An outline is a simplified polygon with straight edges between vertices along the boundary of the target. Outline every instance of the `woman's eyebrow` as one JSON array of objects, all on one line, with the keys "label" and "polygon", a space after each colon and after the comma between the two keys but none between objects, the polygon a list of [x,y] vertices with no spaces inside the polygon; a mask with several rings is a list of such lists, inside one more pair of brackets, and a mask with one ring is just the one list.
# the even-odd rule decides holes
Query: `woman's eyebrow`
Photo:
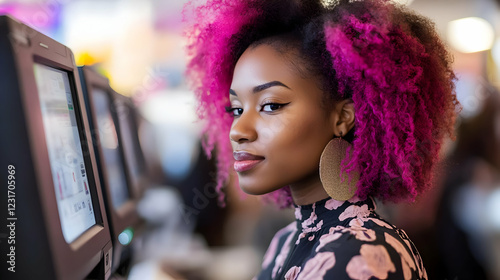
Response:
[{"label": "woman's eyebrow", "polygon": [[[270,81],[272,82],[265,83],[254,87],[252,91],[253,93],[257,93],[264,90],[274,86],[281,86],[290,89],[288,86],[279,81]],[[237,96],[236,92],[232,89],[229,90],[230,95]]]},{"label": "woman's eyebrow", "polygon": [[288,86],[279,81],[272,81],[261,85],[255,86],[253,89],[253,93],[257,93],[264,90],[274,86],[281,86],[290,89]]}]

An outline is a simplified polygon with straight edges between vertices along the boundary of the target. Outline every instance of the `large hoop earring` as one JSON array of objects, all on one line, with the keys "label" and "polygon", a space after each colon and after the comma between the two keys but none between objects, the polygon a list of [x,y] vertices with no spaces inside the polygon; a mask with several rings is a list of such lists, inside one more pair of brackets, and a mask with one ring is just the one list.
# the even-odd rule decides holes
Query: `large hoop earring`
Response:
[{"label": "large hoop earring", "polygon": [[[344,171],[341,177],[341,162],[346,156],[348,148],[353,146],[351,144],[342,138],[342,132],[340,136],[341,137],[332,139],[326,146],[323,151],[320,160],[320,166],[319,170],[320,174],[320,179],[327,194],[333,199],[341,201],[348,200],[353,197],[357,189],[356,185],[359,180],[359,173],[355,171],[351,172],[351,180],[349,180],[348,174]],[[350,158],[352,156],[353,150],[351,147],[349,154]]]}]

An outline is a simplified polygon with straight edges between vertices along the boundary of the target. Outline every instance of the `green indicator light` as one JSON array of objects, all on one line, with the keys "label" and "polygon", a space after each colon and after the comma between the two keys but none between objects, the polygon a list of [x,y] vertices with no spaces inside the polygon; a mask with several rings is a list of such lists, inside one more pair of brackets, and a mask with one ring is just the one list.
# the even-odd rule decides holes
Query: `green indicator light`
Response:
[{"label": "green indicator light", "polygon": [[129,227],[130,228],[126,228],[123,232],[119,234],[118,239],[119,243],[125,246],[129,244],[130,244],[131,240],[132,241],[134,233],[133,234],[133,229]]}]

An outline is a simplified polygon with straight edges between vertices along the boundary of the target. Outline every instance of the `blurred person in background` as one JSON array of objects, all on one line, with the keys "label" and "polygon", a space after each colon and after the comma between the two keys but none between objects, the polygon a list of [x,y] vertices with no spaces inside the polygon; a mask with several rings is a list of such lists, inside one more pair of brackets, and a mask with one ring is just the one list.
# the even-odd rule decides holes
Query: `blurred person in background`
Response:
[{"label": "blurred person in background", "polygon": [[238,184],[245,193],[256,195],[268,194],[282,207],[295,206],[296,221],[278,232],[270,244],[257,279],[428,279],[418,251],[405,233],[382,219],[375,212],[374,197],[383,201],[412,201],[431,184],[432,173],[443,139],[448,135],[453,136],[453,126],[459,105],[455,97],[450,58],[429,20],[389,1],[288,1],[270,0],[236,1],[210,0],[194,9],[196,21],[188,35],[190,61],[187,72],[200,102],[198,109],[199,116],[206,120],[207,139],[205,146],[208,152],[217,146],[218,156],[218,190],[222,188],[232,165],[238,176]]},{"label": "blurred person in background", "polygon": [[483,101],[478,113],[472,117],[463,119],[458,129],[458,138],[455,149],[445,161],[446,171],[446,176],[443,181],[443,190],[435,226],[438,254],[440,262],[436,264],[436,277],[451,279],[500,279],[500,131],[500,96],[498,90],[491,85],[482,87],[483,92],[481,96],[488,96]]}]

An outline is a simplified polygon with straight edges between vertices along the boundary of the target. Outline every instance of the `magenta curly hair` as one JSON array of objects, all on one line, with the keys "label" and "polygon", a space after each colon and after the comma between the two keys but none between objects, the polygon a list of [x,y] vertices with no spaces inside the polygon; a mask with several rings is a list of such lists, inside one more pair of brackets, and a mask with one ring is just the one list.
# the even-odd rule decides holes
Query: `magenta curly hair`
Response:
[{"label": "magenta curly hair", "polygon": [[[459,105],[454,92],[454,74],[451,68],[451,59],[429,20],[404,8],[382,0],[352,1],[331,1],[331,6],[322,6],[321,1],[259,0],[242,1],[208,0],[206,4],[195,8],[195,17],[200,20],[187,34],[189,40],[188,52],[191,57],[187,73],[199,101],[198,110],[199,117],[205,120],[205,148],[208,154],[217,146],[218,167],[217,188],[220,192],[231,168],[232,158],[228,134],[233,120],[223,109],[229,104],[228,94],[235,64],[242,52],[251,45],[265,43],[270,44],[284,52],[288,49],[298,49],[304,66],[308,73],[322,77],[322,87],[326,103],[351,97],[355,108],[355,127],[345,138],[353,143],[354,150],[353,157],[342,163],[347,172],[357,170],[361,173],[356,195],[362,198],[373,196],[385,201],[413,201],[417,195],[429,187],[432,181],[432,173],[443,139],[448,135],[454,139],[453,128]],[[282,206],[292,205],[291,193],[287,186],[270,195]]]}]

